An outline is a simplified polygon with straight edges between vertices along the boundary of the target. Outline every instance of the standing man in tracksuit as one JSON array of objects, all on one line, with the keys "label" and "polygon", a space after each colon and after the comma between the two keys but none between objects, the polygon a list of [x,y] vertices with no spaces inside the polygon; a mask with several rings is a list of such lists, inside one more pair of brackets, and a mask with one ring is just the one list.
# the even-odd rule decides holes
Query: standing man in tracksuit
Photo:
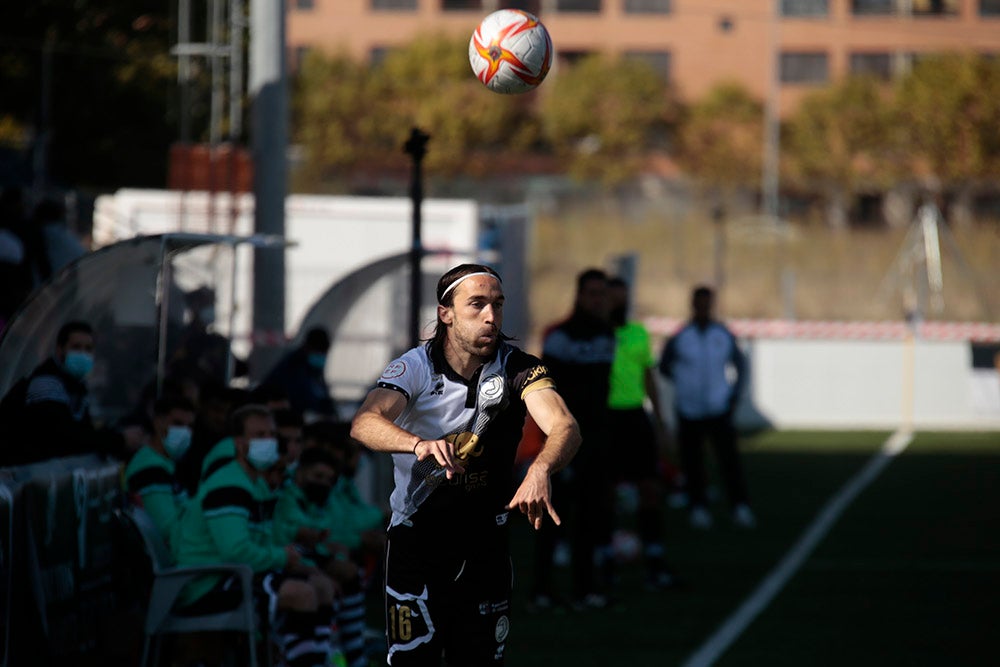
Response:
[{"label": "standing man in tracksuit", "polygon": [[[737,526],[752,528],[756,521],[751,509],[733,422],[733,413],[746,379],[746,361],[734,336],[727,327],[713,318],[714,294],[711,288],[701,285],[692,291],[692,319],[666,342],[659,364],[659,371],[674,384],[680,458],[686,479],[691,525],[700,528],[710,528],[713,518],[707,507],[705,464],[703,446],[706,439],[711,440],[732,510],[732,519]],[[735,379],[732,383],[726,378],[729,367],[735,371]]]}]

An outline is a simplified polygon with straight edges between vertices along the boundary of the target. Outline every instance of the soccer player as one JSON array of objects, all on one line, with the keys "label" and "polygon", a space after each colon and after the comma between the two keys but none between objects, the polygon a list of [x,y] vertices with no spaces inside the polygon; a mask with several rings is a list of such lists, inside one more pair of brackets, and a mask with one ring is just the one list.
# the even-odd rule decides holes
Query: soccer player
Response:
[{"label": "soccer player", "polygon": [[[554,523],[561,522],[552,504],[550,476],[570,461],[581,443],[578,428],[540,360],[511,345],[502,331],[504,296],[500,277],[491,267],[464,263],[446,272],[437,283],[437,325],[432,339],[389,363],[353,420],[351,435],[372,450],[392,453],[396,485],[389,502],[392,510],[386,556],[386,597],[388,653],[392,666],[440,665],[443,655],[450,665],[502,665],[509,631],[512,577],[507,528],[509,510],[520,510],[537,531],[549,515]],[[530,414],[548,438],[514,494],[513,464],[526,414]]]},{"label": "soccer player", "polygon": [[[557,490],[567,489],[572,497],[575,513],[567,522],[572,563],[573,607],[603,609],[612,604],[607,592],[612,578],[613,478],[614,474],[608,429],[609,411],[608,403],[610,374],[615,348],[614,330],[609,321],[607,276],[601,269],[591,268],[578,273],[573,310],[567,319],[550,328],[544,339],[542,360],[559,386],[568,408],[577,418],[584,445],[578,457],[573,461],[570,473],[557,480]],[[551,603],[551,567],[557,537],[555,528],[550,525],[537,536],[535,560],[536,564],[533,608],[541,610]]]},{"label": "soccer player", "polygon": [[[709,528],[714,520],[707,508],[705,467],[703,447],[705,438],[712,442],[732,510],[733,521],[738,526],[750,528],[757,523],[750,506],[732,416],[746,376],[746,361],[733,335],[726,326],[713,318],[714,294],[711,288],[699,285],[692,292],[692,319],[666,342],[660,361],[658,370],[674,384],[680,455],[689,498],[689,520],[695,528]],[[726,372],[731,368],[735,373],[735,380],[730,383]]]}]

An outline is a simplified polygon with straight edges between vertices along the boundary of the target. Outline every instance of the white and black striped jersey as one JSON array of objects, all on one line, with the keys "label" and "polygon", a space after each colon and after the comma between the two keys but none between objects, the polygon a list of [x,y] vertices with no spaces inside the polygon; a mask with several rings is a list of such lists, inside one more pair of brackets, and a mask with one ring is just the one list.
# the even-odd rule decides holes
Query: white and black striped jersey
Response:
[{"label": "white and black striped jersey", "polygon": [[526,415],[524,397],[531,392],[556,386],[539,359],[502,341],[494,358],[479,368],[470,380],[465,379],[447,365],[441,350],[430,343],[410,350],[389,364],[378,380],[378,387],[399,391],[408,400],[405,409],[395,421],[397,425],[425,439],[445,439],[454,442],[466,472],[447,480],[432,456],[418,463],[415,454],[393,453],[395,487],[390,499],[393,526],[405,523],[436,535],[461,533],[461,541],[468,545],[476,534],[489,535],[491,530],[506,523],[507,513],[504,507],[513,494],[513,466]]}]

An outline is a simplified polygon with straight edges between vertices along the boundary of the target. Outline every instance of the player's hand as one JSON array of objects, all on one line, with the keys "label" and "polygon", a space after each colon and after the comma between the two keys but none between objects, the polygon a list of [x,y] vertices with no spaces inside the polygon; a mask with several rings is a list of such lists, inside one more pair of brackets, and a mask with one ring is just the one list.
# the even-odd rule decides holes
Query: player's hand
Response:
[{"label": "player's hand", "polygon": [[437,462],[446,472],[446,477],[451,480],[454,475],[464,473],[465,469],[456,455],[454,444],[445,440],[422,440],[413,448],[419,462],[427,458],[433,456]]},{"label": "player's hand", "polygon": [[537,530],[541,528],[546,512],[556,525],[561,525],[561,520],[551,503],[551,482],[548,474],[532,465],[528,470],[524,480],[508,503],[506,509],[511,510],[516,509],[527,516],[530,524]]}]

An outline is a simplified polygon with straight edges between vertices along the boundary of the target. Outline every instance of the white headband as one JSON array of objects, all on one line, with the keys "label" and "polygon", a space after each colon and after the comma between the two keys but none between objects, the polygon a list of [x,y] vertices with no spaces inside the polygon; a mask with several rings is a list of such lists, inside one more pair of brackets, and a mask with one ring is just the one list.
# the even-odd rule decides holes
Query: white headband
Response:
[{"label": "white headband", "polygon": [[475,276],[488,276],[498,280],[502,283],[502,281],[496,274],[489,272],[475,272],[464,275],[458,278],[447,287],[442,294],[439,300],[442,303],[449,292],[466,279]]}]

